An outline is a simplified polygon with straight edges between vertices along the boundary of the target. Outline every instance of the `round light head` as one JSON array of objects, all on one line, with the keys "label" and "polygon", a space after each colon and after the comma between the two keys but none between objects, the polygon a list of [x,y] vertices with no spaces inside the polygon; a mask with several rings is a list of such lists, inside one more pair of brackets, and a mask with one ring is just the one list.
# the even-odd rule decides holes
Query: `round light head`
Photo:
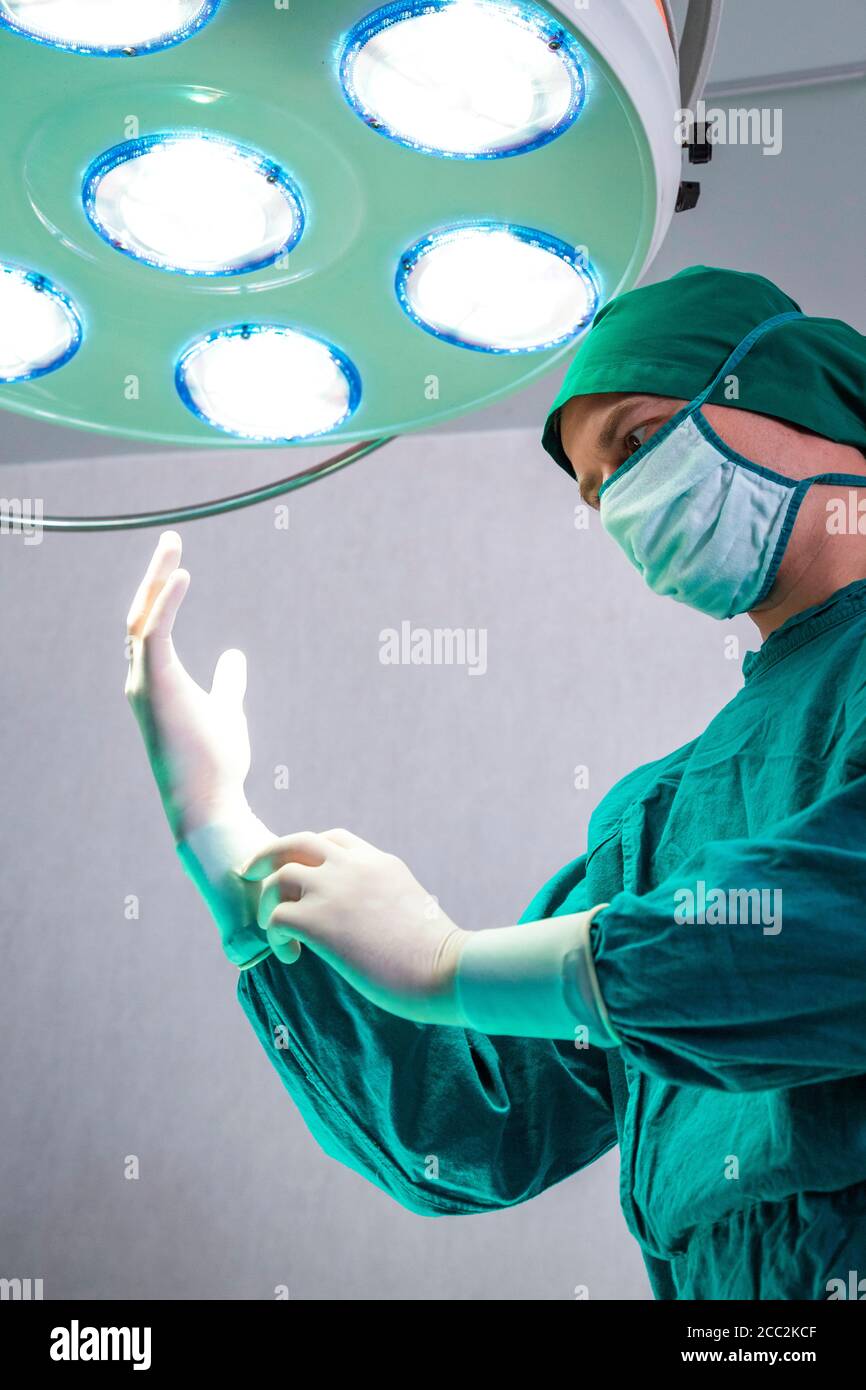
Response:
[{"label": "round light head", "polygon": [[544,10],[525,0],[500,4],[500,0],[405,0],[378,9],[351,29],[339,63],[343,88],[351,105],[370,126],[398,142],[426,152],[454,158],[493,158],[524,153],[552,140],[569,128],[582,110],[585,86],[577,42]]},{"label": "round light head", "polygon": [[92,163],[84,178],[83,199],[86,215],[97,233],[115,249],[162,270],[198,276],[235,275],[265,267],[293,249],[303,234],[305,215],[301,193],[286,172],[250,149],[211,135],[175,133],[144,137],[111,148]]},{"label": "round light head", "polygon": [[540,351],[566,343],[588,324],[595,312],[599,295],[595,274],[585,253],[556,238],[534,229],[489,221],[453,227],[429,235],[402,256],[396,282],[398,298],[406,313],[425,330],[455,345],[489,353],[510,354]]},{"label": "round light head", "polygon": [[278,443],[294,443],[330,432],[344,423],[354,412],[361,398],[361,380],[355,367],[341,351],[323,340],[283,325],[251,324],[222,329],[194,342],[183,354],[176,368],[176,386],[183,402],[201,419],[220,430],[252,441]]},{"label": "round light head", "polygon": [[182,42],[196,32],[211,19],[220,0],[149,0],[146,4],[139,0],[0,0],[0,25],[35,41],[63,49],[100,56],[134,56],[158,51]]},{"label": "round light head", "polygon": [[[27,40],[9,31],[9,15],[30,18],[34,31],[53,14],[83,14],[86,0],[0,0],[0,93],[17,129],[0,147],[0,261],[32,265],[81,307],[86,342],[68,368],[23,384],[0,384],[0,410],[95,430],[115,440],[145,440],[182,449],[269,448],[286,439],[345,447],[355,442],[431,429],[513,395],[563,367],[593,309],[637,282],[667,232],[682,176],[682,152],[671,134],[680,76],[660,0],[320,0],[305,5],[303,22],[275,19],[274,4],[227,0],[195,36],[148,59],[101,61]],[[175,370],[183,350],[216,330],[246,323],[287,326],[339,346],[360,370],[364,394],[351,414],[355,377],[324,349],[325,386],[308,399],[286,400],[286,372],[246,410],[234,399],[232,374],[210,387],[220,357],[186,363],[187,409],[179,397]],[[306,206],[306,229],[290,253],[243,275],[297,237],[300,214],[276,232],[257,167],[253,171],[253,200],[237,195],[219,170],[182,206],[211,149],[201,146],[191,169],[170,166],[167,147],[92,178],[89,220],[81,200],[83,175],[113,147],[136,135],[163,145],[176,136],[247,148],[286,171]],[[393,113],[349,105],[341,84],[341,65],[351,95],[360,96],[365,63],[374,88],[399,99]],[[102,0],[100,14],[153,17],[163,0]],[[390,60],[423,20],[427,37],[413,46],[421,67],[412,73]],[[497,33],[520,59],[503,82]],[[265,194],[287,218],[277,170]],[[122,382],[131,374],[143,384],[134,409]],[[253,349],[259,344],[226,339],[221,348]],[[120,128],[129,112],[137,116],[136,129]],[[243,379],[255,398],[255,371]]]},{"label": "round light head", "polygon": [[37,273],[0,263],[0,382],[7,383],[30,380],[47,374],[64,365],[73,357],[81,343],[82,333],[80,316],[66,295]]}]

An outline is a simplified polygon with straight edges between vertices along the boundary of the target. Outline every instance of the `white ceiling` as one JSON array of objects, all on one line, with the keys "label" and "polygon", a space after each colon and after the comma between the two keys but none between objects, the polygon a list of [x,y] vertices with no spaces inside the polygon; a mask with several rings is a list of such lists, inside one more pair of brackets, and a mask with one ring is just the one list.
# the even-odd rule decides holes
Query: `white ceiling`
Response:
[{"label": "white ceiling", "polygon": [[[859,79],[826,86],[798,88],[750,98],[748,104],[765,103],[783,112],[783,146],[778,156],[766,156],[756,147],[717,147],[711,164],[690,172],[703,183],[701,201],[695,210],[676,216],[669,237],[646,279],[661,279],[690,263],[701,262],[760,272],[773,278],[809,312],[847,319],[866,333],[862,231],[866,221],[866,181],[863,177],[860,133],[866,125],[866,81]],[[824,5],[804,0],[727,0],[718,49],[710,76],[711,90],[734,81],[866,61],[866,7],[863,0],[834,0]],[[0,411],[0,464],[166,453],[167,449],[60,427]],[[560,369],[508,400],[450,425],[451,431],[539,426],[563,374]],[[686,0],[673,0],[680,23]]]}]

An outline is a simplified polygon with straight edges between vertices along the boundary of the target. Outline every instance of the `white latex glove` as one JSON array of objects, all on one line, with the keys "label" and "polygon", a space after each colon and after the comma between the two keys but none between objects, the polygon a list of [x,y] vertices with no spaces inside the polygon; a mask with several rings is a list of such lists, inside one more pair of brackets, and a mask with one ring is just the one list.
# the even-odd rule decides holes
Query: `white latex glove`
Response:
[{"label": "white latex glove", "polygon": [[607,1047],[615,1043],[596,985],[588,928],[599,909],[517,926],[469,933],[455,925],[399,859],[343,829],[318,834],[305,832],[277,839],[243,869],[244,878],[262,883],[258,919],[276,953],[287,962],[300,952],[297,942],[309,946],[366,998],[388,1011],[417,1022],[469,1026],[485,1033],[574,1039],[582,1028],[590,1041]]},{"label": "white latex glove", "polygon": [[271,946],[288,962],[292,957],[282,948],[295,941],[308,945],[365,996],[387,1010],[419,1022],[454,1022],[454,975],[462,941],[467,936],[444,913],[401,861],[342,828],[323,833],[303,832],[276,839],[251,861],[243,873],[246,879],[261,883],[258,920]]},{"label": "white latex glove", "polygon": [[272,839],[272,834],[252,813],[243,791],[252,756],[243,704],[246,685],[246,661],[241,651],[225,651],[217,662],[210,692],[205,691],[188,674],[176,653],[172,633],[177,613],[189,586],[190,574],[180,567],[182,543],[176,532],[163,533],[129,611],[127,624],[130,661],[125,692],[138,722],[167,817],[184,866],[205,896],[223,934],[224,949],[235,964],[246,967],[270,952],[255,927],[256,897],[234,872],[258,847]]},{"label": "white latex glove", "polygon": [[225,651],[218,660],[209,694],[192,679],[177,656],[172,637],[176,616],[190,583],[189,571],[180,568],[182,541],[175,531],[163,533],[130,609],[127,621],[130,661],[125,691],[138,722],[167,816],[177,841],[201,826],[233,817],[245,805],[244,784],[250,767],[251,751],[243,705],[246,683],[246,662],[241,651]]}]

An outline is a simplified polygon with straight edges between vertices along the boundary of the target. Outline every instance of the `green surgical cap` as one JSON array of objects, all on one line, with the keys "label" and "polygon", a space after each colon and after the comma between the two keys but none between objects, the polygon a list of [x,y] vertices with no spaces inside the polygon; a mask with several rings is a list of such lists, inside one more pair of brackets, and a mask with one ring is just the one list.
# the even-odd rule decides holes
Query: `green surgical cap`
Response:
[{"label": "green surgical cap", "polygon": [[[545,450],[573,477],[573,471],[560,442],[558,410],[573,397],[597,393],[655,394],[690,401],[706,387],[736,345],[763,320],[801,307],[769,280],[759,275],[695,265],[662,282],[634,289],[611,300],[597,313],[570,366],[564,382],[548,416],[542,440]],[[708,401],[771,416],[807,429],[836,442],[866,450],[866,339],[843,321],[810,317],[785,323],[760,339],[738,367],[739,395],[730,399],[721,380]]]}]

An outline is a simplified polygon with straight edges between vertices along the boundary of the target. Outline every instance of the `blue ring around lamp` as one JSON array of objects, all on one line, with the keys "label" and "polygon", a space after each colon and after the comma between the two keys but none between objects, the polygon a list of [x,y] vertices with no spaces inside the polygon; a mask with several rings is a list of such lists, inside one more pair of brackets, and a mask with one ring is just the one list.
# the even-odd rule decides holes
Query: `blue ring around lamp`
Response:
[{"label": "blue ring around lamp", "polygon": [[81,314],[69,296],[44,276],[39,273],[11,263],[0,261],[0,275],[7,274],[19,275],[33,286],[37,291],[48,295],[63,307],[72,331],[72,336],[68,347],[53,361],[32,371],[11,377],[0,376],[0,384],[15,384],[33,380],[58,370],[71,360],[79,349],[83,340],[83,328]]},{"label": "blue ring around lamp", "polygon": [[186,41],[209,23],[219,7],[221,0],[203,0],[199,12],[186,24],[179,28],[138,46],[95,46],[81,43],[67,42],[28,29],[0,10],[0,27],[31,41],[63,51],[83,55],[102,57],[121,57],[142,56],[162,51]]},{"label": "blue ring around lamp", "polygon": [[[469,350],[498,355],[517,355],[548,350],[566,344],[592,320],[598,308],[600,293],[598,277],[590,260],[575,247],[547,233],[520,225],[487,219],[469,221],[432,232],[408,249],[400,259],[395,284],[398,301],[409,318],[425,331],[445,342]],[[406,287],[409,276],[422,257],[439,246],[458,239],[463,232],[476,230],[507,232],[519,240],[554,254],[571,266],[587,288],[587,313],[568,332],[552,340],[530,347],[493,347],[470,342],[457,335],[435,327],[418,314],[408,297]]]},{"label": "blue ring around lamp", "polygon": [[[359,406],[362,396],[362,384],[360,374],[348,355],[324,338],[309,331],[284,324],[258,322],[237,324],[213,331],[193,341],[182,352],[175,369],[175,386],[180,399],[193,415],[209,426],[231,436],[262,443],[291,444],[327,436],[351,418]],[[325,347],[334,363],[346,379],[349,395],[346,411],[341,418],[323,430],[307,434],[276,438],[232,430],[207,416],[199,407],[193,398],[186,381],[186,371],[190,363],[212,342],[222,338],[247,337],[263,332],[273,332],[300,336]]]},{"label": "blue ring around lamp", "polygon": [[[167,273],[180,274],[196,278],[221,278],[250,273],[270,265],[294,249],[303,235],[306,223],[306,208],[299,186],[280,165],[251,148],[227,137],[204,131],[186,130],[162,132],[129,140],[110,148],[94,159],[85,172],[82,188],[82,198],[85,214],[94,231],[112,248],[140,263]],[[227,270],[203,271],[168,265],[152,257],[145,257],[117,242],[99,219],[95,205],[100,182],[111,170],[165,144],[181,142],[190,139],[202,139],[225,146],[256,166],[269,182],[279,185],[294,214],[295,227],[292,235],[286,243],[264,257]]]},{"label": "blue ring around lamp", "polygon": [[388,128],[358,97],[352,79],[352,66],[357,55],[372,38],[404,20],[445,10],[453,6],[457,0],[393,0],[360,21],[349,31],[339,57],[339,81],[349,105],[368,126],[395,142],[419,152],[444,158],[471,160],[509,157],[531,152],[558,138],[577,120],[583,108],[586,92],[583,55],[577,42],[553,17],[529,0],[512,0],[505,6],[498,0],[477,0],[482,6],[499,11],[512,20],[516,21],[550,47],[555,45],[571,77],[572,97],[567,111],[554,126],[529,141],[496,150],[476,152],[450,151],[419,143]]}]

